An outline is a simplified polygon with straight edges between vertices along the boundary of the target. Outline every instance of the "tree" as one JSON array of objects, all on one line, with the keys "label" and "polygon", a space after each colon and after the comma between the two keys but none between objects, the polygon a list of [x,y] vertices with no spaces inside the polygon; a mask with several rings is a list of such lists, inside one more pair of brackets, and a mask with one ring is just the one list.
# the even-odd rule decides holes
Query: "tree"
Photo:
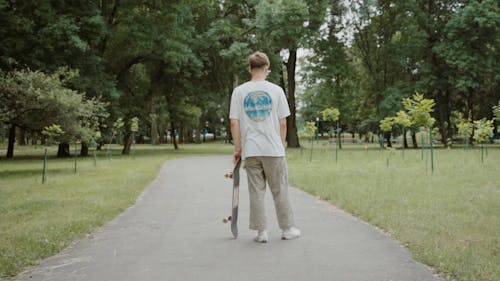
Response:
[{"label": "tree", "polygon": [[[28,1],[0,1],[0,36],[2,40],[0,44],[0,69],[7,71],[28,68],[34,70],[39,70],[45,73],[54,73],[59,67],[67,67],[79,72],[79,76],[68,82],[66,87],[82,92],[89,98],[96,98],[108,102],[113,102],[118,95],[116,90],[114,77],[106,72],[98,46],[102,39],[110,34],[105,20],[102,16],[99,4],[106,5],[107,1],[73,1],[61,3],[53,1]],[[86,143],[82,142],[81,154],[85,155],[89,152]]]},{"label": "tree", "polygon": [[310,38],[307,42],[309,52],[303,59],[301,66],[302,72],[302,77],[306,88],[300,100],[308,105],[301,108],[301,115],[305,120],[309,120],[326,107],[334,107],[343,112],[343,117],[338,122],[339,127],[346,127],[352,132],[356,131],[355,125],[356,121],[354,101],[355,87],[352,81],[353,69],[351,65],[346,46],[342,43],[343,38],[339,35],[344,27],[342,23],[342,17],[346,9],[342,6],[341,1],[330,1],[327,6],[323,25],[318,33]]},{"label": "tree", "polygon": [[[142,120],[148,119],[152,109],[151,103],[161,97],[165,102],[165,110],[168,114],[172,135],[177,126],[181,127],[184,108],[180,107],[184,100],[194,100],[191,96],[196,93],[193,86],[196,78],[201,75],[203,67],[200,57],[196,54],[195,49],[199,44],[195,35],[193,10],[190,3],[186,2],[178,3],[150,1],[139,3],[129,3],[120,6],[121,11],[117,14],[115,19],[118,23],[113,27],[114,34],[106,43],[104,54],[107,66],[110,72],[115,74],[117,78],[117,86],[122,94],[119,101],[121,109],[115,113],[127,123],[136,115]],[[123,153],[129,153],[132,132],[130,132],[129,127],[125,127],[125,140]],[[177,142],[173,144],[177,149]]]},{"label": "tree", "polygon": [[482,119],[474,121],[474,140],[475,140],[479,143],[485,143],[489,141],[492,136],[493,138],[493,120],[488,120],[485,118]]},{"label": "tree", "polygon": [[474,131],[473,130],[473,124],[471,119],[470,118],[466,119],[463,117],[463,114],[459,113],[456,119],[456,124],[455,124],[458,130],[458,134],[463,138],[466,145],[467,146],[469,142],[469,140]]},{"label": "tree", "polygon": [[462,6],[458,6],[444,26],[444,39],[434,47],[435,53],[447,63],[451,70],[450,81],[457,94],[455,101],[466,106],[461,110],[468,113],[471,120],[483,117],[491,118],[491,105],[497,101],[499,79],[497,74],[500,70],[500,65],[498,61],[500,46],[500,8],[497,1],[492,0],[480,1],[472,0]]},{"label": "tree", "polygon": [[[386,117],[380,121],[380,129],[384,132],[389,132],[387,139],[386,137],[387,143],[387,147],[392,147],[392,143],[390,137],[391,136],[390,133],[392,130],[394,123],[394,117]],[[381,144],[382,146],[382,143]]]},{"label": "tree", "polygon": [[416,124],[417,126],[427,128],[431,128],[435,122],[435,118],[431,117],[431,114],[434,110],[435,102],[431,99],[427,99],[421,94],[415,93],[411,99],[407,98],[403,99],[403,104],[405,109],[406,109],[409,116],[412,124]]},{"label": "tree", "polygon": [[[65,133],[60,136],[62,142],[77,138],[81,139],[89,136],[89,131],[96,131],[96,118],[105,118],[106,114],[104,110],[105,104],[96,99],[86,99],[83,94],[65,87],[65,83],[74,77],[76,73],[62,69],[53,74],[48,75],[40,71],[23,70],[6,72],[0,71],[0,121],[10,125],[9,141],[7,153],[7,158],[12,158],[14,149],[14,137],[15,128],[19,127],[29,131],[41,133],[45,127],[58,124]],[[67,156],[64,154],[58,153],[59,156]],[[67,152],[69,156],[69,146]]]},{"label": "tree", "polygon": [[[409,117],[410,121],[414,128],[418,128],[422,131],[428,129],[430,138],[429,143],[431,150],[431,166],[433,171],[433,148],[432,134],[433,132],[432,127],[436,120],[436,119],[431,116],[431,114],[434,110],[435,102],[433,99],[427,99],[421,94],[415,93],[411,99],[409,98],[403,99],[403,104]],[[422,139],[422,150],[423,148],[424,137],[422,133],[421,141]],[[423,156],[423,149],[422,151],[422,158]]]},{"label": "tree", "polygon": [[493,126],[494,120],[487,120],[486,118],[482,118],[484,119],[474,121],[474,140],[481,144],[481,160],[484,161],[484,155],[485,143],[489,142],[490,140],[493,136]]},{"label": "tree", "polygon": [[283,81],[286,81],[286,92],[288,99],[291,114],[287,119],[287,142],[289,147],[300,147],[297,131],[296,120],[296,78],[297,50],[304,45],[308,36],[318,31],[324,17],[324,5],[325,1],[310,1],[287,0],[281,1],[276,1],[262,0],[256,7],[256,14],[255,23],[257,31],[257,38],[263,42],[268,44],[268,49],[273,53],[285,53],[286,61],[283,61],[285,68],[283,75]]},{"label": "tree", "polygon": [[499,100],[498,105],[494,106],[493,106],[492,110],[493,108],[493,113],[495,117],[495,120],[498,121],[500,120],[500,102]]},{"label": "tree", "polygon": [[[353,65],[357,74],[353,76],[359,85],[357,113],[359,121],[358,128],[362,131],[379,131],[378,123],[386,116],[394,116],[401,108],[401,99],[408,97],[408,93],[417,91],[423,83],[418,81],[421,47],[425,38],[423,32],[418,29],[417,20],[415,14],[413,1],[380,1],[356,1],[350,6],[352,16],[348,20],[354,31],[354,35],[349,53],[353,58]],[[390,138],[389,132],[385,132],[385,138]]]},{"label": "tree", "polygon": [[[331,124],[339,120],[340,116],[340,111],[336,108],[326,108],[321,112],[324,121],[329,123]],[[333,131],[335,131],[336,137],[337,147],[341,148],[340,128],[337,123],[337,129]],[[334,127],[336,126],[331,126]]]},{"label": "tree", "polygon": [[406,112],[401,110],[402,111],[398,111],[394,119],[394,123],[400,126],[401,126],[402,130],[403,144],[403,149],[408,147],[406,136],[407,128],[410,128],[412,125],[411,119],[410,118]]},{"label": "tree", "polygon": [[309,140],[310,140],[311,144],[310,159],[311,162],[312,158],[313,148],[314,140],[313,139],[315,134],[317,133],[318,129],[314,121],[306,121],[302,129],[298,133],[301,138],[305,138]]}]

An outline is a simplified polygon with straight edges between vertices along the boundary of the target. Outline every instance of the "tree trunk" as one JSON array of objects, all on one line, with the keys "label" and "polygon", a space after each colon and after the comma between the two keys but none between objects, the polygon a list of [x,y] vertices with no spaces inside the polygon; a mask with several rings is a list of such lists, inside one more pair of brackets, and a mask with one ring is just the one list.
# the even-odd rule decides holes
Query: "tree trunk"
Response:
[{"label": "tree trunk", "polygon": [[288,147],[299,148],[300,146],[297,130],[296,121],[296,113],[295,90],[296,84],[295,77],[295,73],[297,54],[297,49],[289,49],[289,58],[286,64],[287,75],[288,85],[288,101],[291,115],[287,119],[287,133],[286,140],[287,138]]},{"label": "tree trunk", "polygon": [[175,133],[175,127],[173,122],[171,122],[171,134],[172,142],[174,146],[174,149],[177,150],[178,148],[178,146]]},{"label": "tree trunk", "polygon": [[[369,134],[365,134],[364,137],[364,142],[369,143],[370,141]],[[373,135],[372,138],[371,142],[373,143]]]},{"label": "tree trunk", "polygon": [[6,157],[9,158],[13,158],[14,154],[13,155],[14,150],[15,138],[16,126],[12,124],[10,129],[9,130],[8,147]]},{"label": "tree trunk", "polygon": [[22,146],[26,145],[26,133],[24,129],[17,127],[16,132],[17,133],[17,137],[16,137],[18,145]]},{"label": "tree trunk", "polygon": [[418,148],[417,140],[416,138],[416,134],[412,129],[411,134],[411,135],[413,146],[413,148]]},{"label": "tree trunk", "polygon": [[183,124],[181,124],[179,130],[178,128],[179,134],[179,144],[182,144],[186,143],[185,140],[186,135],[185,128]]},{"label": "tree trunk", "polygon": [[[475,116],[475,111],[474,113],[473,106],[474,106],[472,90],[470,89],[469,88],[467,100],[467,104],[469,112],[467,113],[469,113],[467,117],[471,120],[474,120]],[[474,126],[471,134],[469,137],[469,144],[473,144],[474,142],[474,137],[473,139],[474,133]]]},{"label": "tree trunk", "polygon": [[151,138],[151,144],[154,145],[158,145],[159,143],[158,116],[156,115],[155,108],[155,100],[156,102],[155,96],[151,90],[148,92],[151,93],[150,109],[151,111],[151,132],[150,130]]},{"label": "tree trunk", "polygon": [[407,140],[406,135],[407,132],[404,130],[403,138],[403,142],[404,148],[408,148],[408,144]]},{"label": "tree trunk", "polygon": [[447,105],[449,101],[449,97],[447,94],[443,94],[440,90],[440,92],[438,92],[437,104],[439,105],[438,112],[439,124],[438,123],[439,130],[441,137],[441,143],[445,146],[443,147],[448,147],[448,143],[449,133],[448,127],[449,117],[448,119],[449,113],[448,107]]},{"label": "tree trunk", "polygon": [[196,143],[200,144],[201,142],[202,144],[202,133],[203,127],[200,125],[196,131],[195,142]]},{"label": "tree trunk", "polygon": [[392,149],[391,134],[389,131],[388,133],[384,133],[384,136],[387,142],[387,147],[391,147]]},{"label": "tree trunk", "polygon": [[89,148],[88,143],[84,142],[82,142],[81,145],[80,156],[89,156]]},{"label": "tree trunk", "polygon": [[159,143],[159,133],[157,121],[154,117],[152,120],[151,127],[151,144],[158,145]]},{"label": "tree trunk", "polygon": [[194,143],[194,138],[193,136],[194,130],[190,128],[185,129],[186,133],[185,131],[185,137],[186,143]]},{"label": "tree trunk", "polygon": [[40,136],[36,133],[32,133],[31,140],[31,145],[35,146],[36,145],[37,145],[39,137]]},{"label": "tree trunk", "polygon": [[124,139],[124,146],[122,150],[122,154],[125,155],[129,155],[131,150],[131,148],[134,138],[134,134],[131,132],[126,132],[123,141]]},{"label": "tree trunk", "polygon": [[159,125],[159,135],[158,144],[162,144],[165,143],[165,133],[166,129],[161,125]]},{"label": "tree trunk", "polygon": [[61,143],[59,143],[58,148],[57,157],[59,158],[70,157],[70,147],[69,143],[65,142]]}]

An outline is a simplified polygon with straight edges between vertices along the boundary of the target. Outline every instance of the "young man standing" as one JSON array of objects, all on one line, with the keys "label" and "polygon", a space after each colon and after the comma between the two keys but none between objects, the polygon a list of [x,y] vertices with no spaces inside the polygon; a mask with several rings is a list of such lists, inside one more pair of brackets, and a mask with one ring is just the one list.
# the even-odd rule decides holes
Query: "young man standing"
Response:
[{"label": "young man standing", "polygon": [[264,200],[267,182],[273,196],[279,225],[282,230],[282,240],[294,239],[300,236],[300,229],[296,229],[288,192],[288,179],[285,155],[286,117],[291,115],[283,89],[275,84],[266,81],[270,64],[267,55],[261,52],[255,52],[248,58],[251,80],[235,88],[232,94],[230,111],[231,131],[235,147],[233,158],[235,163],[241,158],[245,160],[245,165],[247,174],[250,200],[250,229],[256,230],[257,234],[254,241],[264,243],[268,240]]}]

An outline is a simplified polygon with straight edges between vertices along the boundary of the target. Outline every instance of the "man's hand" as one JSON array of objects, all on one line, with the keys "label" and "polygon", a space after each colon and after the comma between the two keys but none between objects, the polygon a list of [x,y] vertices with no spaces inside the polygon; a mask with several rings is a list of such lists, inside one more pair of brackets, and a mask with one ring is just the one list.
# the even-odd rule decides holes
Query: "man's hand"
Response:
[{"label": "man's hand", "polygon": [[241,158],[241,151],[235,151],[233,155],[233,163],[236,164]]}]

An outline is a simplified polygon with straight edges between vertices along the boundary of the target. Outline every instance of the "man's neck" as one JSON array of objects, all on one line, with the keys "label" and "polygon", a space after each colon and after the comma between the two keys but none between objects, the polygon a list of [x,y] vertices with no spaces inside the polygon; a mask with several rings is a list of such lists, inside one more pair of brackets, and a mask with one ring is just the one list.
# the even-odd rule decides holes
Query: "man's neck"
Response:
[{"label": "man's neck", "polygon": [[251,81],[265,81],[267,76],[267,70],[253,70],[251,73]]}]

